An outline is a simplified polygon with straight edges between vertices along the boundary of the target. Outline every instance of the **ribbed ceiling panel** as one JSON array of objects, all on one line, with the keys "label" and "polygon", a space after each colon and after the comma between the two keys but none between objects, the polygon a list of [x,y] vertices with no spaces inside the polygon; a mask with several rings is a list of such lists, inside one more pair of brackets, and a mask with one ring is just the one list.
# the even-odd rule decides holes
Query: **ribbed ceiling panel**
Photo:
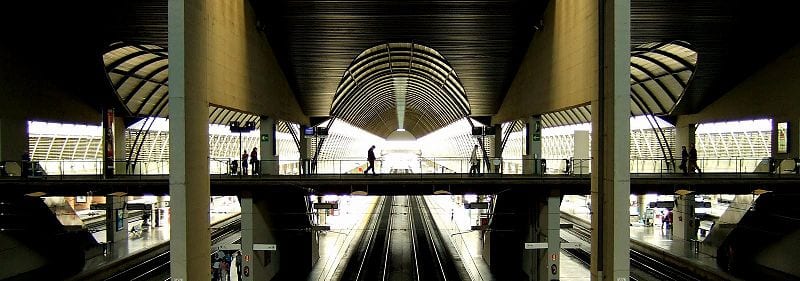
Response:
[{"label": "ribbed ceiling panel", "polygon": [[486,116],[494,114],[514,76],[534,32],[533,27],[542,14],[547,1],[532,0],[474,1],[470,0],[422,1],[361,0],[357,1],[295,1],[251,0],[264,24],[269,41],[281,63],[306,114],[313,116],[327,116],[343,74],[355,57],[364,50],[381,43],[392,42],[415,42],[436,49],[456,71],[470,102],[472,114]]},{"label": "ribbed ceiling panel", "polygon": [[[330,115],[339,118],[379,136],[385,137],[394,130],[399,129],[398,110],[404,110],[403,128],[415,136],[421,137],[442,126],[469,115],[470,109],[467,96],[456,72],[441,54],[429,47],[414,43],[388,43],[375,46],[365,50],[355,58],[342,77],[332,104]],[[398,84],[405,90],[402,107],[398,107],[397,101]],[[396,113],[389,117],[386,112]]]}]

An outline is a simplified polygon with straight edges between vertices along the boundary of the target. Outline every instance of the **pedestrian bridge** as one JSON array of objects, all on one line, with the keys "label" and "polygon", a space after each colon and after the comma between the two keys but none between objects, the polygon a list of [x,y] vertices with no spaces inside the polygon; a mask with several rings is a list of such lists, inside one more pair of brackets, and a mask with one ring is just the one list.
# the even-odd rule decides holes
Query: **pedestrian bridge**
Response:
[{"label": "pedestrian bridge", "polygon": [[[342,194],[383,195],[412,194],[494,194],[512,190],[535,193],[549,193],[557,189],[561,194],[590,194],[591,174],[553,175],[485,174],[474,176],[464,173],[435,174],[380,174],[376,175],[350,174],[272,175],[243,176],[237,175],[211,175],[211,194],[218,195],[266,194],[273,193]],[[794,174],[747,173],[707,173],[687,176],[673,173],[631,173],[630,178],[631,194],[657,193],[662,194],[672,194],[679,190],[686,190],[708,194],[748,194],[768,191],[777,192],[797,192],[800,188],[800,175]],[[24,179],[17,177],[0,178],[0,187],[5,194],[62,195],[102,194],[135,195],[165,195],[169,193],[169,175],[116,175],[112,178],[103,178],[99,175],[51,175],[46,177]]]}]

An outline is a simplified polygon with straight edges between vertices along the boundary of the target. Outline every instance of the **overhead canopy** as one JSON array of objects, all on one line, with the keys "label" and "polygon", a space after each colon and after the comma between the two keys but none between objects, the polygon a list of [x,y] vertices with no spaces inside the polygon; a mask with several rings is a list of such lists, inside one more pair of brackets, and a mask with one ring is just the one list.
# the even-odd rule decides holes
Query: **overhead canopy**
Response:
[{"label": "overhead canopy", "polygon": [[382,137],[387,137],[390,133],[399,129],[404,129],[419,138],[470,114],[470,108],[465,91],[455,71],[443,56],[435,50],[424,45],[413,43],[388,43],[372,47],[364,51],[356,57],[344,73],[333,100],[330,115],[339,118]]},{"label": "overhead canopy", "polygon": [[[681,100],[691,81],[697,64],[698,56],[697,52],[692,49],[690,44],[682,41],[674,41],[661,43],[648,43],[633,48],[631,54],[631,116],[652,115],[656,116],[671,114]],[[553,127],[578,124],[591,122],[591,109],[589,105],[585,105],[542,115],[542,122],[544,127]]]},{"label": "overhead canopy", "polygon": [[672,113],[685,92],[692,77],[697,63],[698,55],[691,47],[689,43],[681,41],[671,41],[673,42],[643,44],[632,49],[631,56],[631,111],[634,116],[647,114],[654,115],[663,115]]},{"label": "overhead canopy", "polygon": [[[129,116],[142,118],[147,117],[168,117],[168,58],[166,49],[155,45],[115,43],[110,46],[109,50],[103,56],[104,64],[110,81],[120,101],[124,106]],[[227,125],[232,121],[244,122],[251,121],[259,125],[260,119],[257,115],[229,109],[212,105],[209,105],[209,123],[214,124]]]}]

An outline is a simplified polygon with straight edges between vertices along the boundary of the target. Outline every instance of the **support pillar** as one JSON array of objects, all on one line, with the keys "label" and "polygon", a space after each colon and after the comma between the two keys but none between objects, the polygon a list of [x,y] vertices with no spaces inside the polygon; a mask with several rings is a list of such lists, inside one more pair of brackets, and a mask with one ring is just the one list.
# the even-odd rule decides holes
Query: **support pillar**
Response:
[{"label": "support pillar", "polygon": [[273,261],[273,252],[265,251],[253,251],[253,244],[275,244],[275,237],[269,230],[269,223],[265,208],[258,202],[254,202],[253,197],[247,196],[245,197],[240,197],[241,211],[241,231],[242,271],[250,274],[242,274],[242,281],[261,280],[270,280],[277,274],[278,268],[278,263]]},{"label": "support pillar", "polygon": [[494,149],[491,154],[492,158],[492,170],[489,172],[498,173],[503,173],[503,163],[502,159],[503,157],[502,153],[502,149],[504,133],[501,125],[499,124],[493,126],[495,127],[494,143],[493,147]]},{"label": "support pillar", "polygon": [[638,211],[638,216],[640,221],[645,225],[647,225],[647,223],[645,220],[646,206],[647,208],[645,201],[645,195],[637,195]]},{"label": "support pillar", "polygon": [[276,131],[276,126],[275,119],[264,116],[262,116],[260,120],[260,146],[261,174],[278,175],[280,166],[279,163],[279,157],[277,152]]},{"label": "support pillar", "polygon": [[106,241],[109,243],[127,243],[128,239],[128,229],[126,205],[127,198],[123,196],[114,196],[110,195],[106,197]]},{"label": "support pillar", "polygon": [[10,168],[11,164],[7,164],[5,172],[14,174],[15,175],[20,175],[22,166],[20,162],[24,152],[28,151],[28,124],[27,120],[23,119],[1,118],[0,121],[0,161],[13,161],[18,165],[14,169]]},{"label": "support pillar", "polygon": [[592,99],[592,164],[591,168],[592,224],[591,280],[619,281],[628,280],[630,273],[629,252],[630,248],[629,219],[630,173],[629,170],[630,136],[630,0],[600,0],[598,5],[600,18],[599,41],[600,54],[599,71],[599,87],[596,98]]},{"label": "support pillar", "polygon": [[591,156],[590,147],[590,132],[583,130],[575,130],[573,137],[573,174],[586,174],[590,173]]},{"label": "support pillar", "polygon": [[168,45],[170,64],[169,115],[169,132],[170,162],[169,168],[171,221],[170,222],[170,275],[173,280],[210,280],[211,251],[210,230],[210,178],[209,174],[208,99],[207,87],[211,65],[205,59],[207,44],[207,29],[210,24],[203,13],[204,2],[197,0],[168,0]]},{"label": "support pillar", "polygon": [[697,124],[682,124],[679,122],[675,128],[675,136],[676,140],[675,143],[675,147],[673,150],[674,155],[673,156],[676,161],[680,161],[681,155],[682,147],[685,146],[688,152],[690,148],[690,144],[694,144],[696,140],[696,132]]},{"label": "support pillar", "polygon": [[115,117],[113,125],[114,153],[114,174],[118,175],[127,174],[125,161],[127,156],[126,150],[125,135],[126,127],[124,121],[124,119],[120,117]]},{"label": "support pillar", "polygon": [[541,116],[537,115],[529,117],[526,121],[526,152],[523,158],[523,174],[543,174],[544,172],[541,165],[542,154],[541,133],[542,127],[541,120]]},{"label": "support pillar", "polygon": [[559,280],[560,272],[560,251],[561,247],[560,230],[560,208],[561,198],[558,193],[552,193],[547,200],[547,237],[548,249],[546,253],[545,259],[547,267],[544,270],[544,279],[540,280]]},{"label": "support pillar", "polygon": [[115,138],[115,117],[114,108],[103,110],[102,117],[102,121],[103,137],[102,141],[103,145],[103,167],[102,169],[104,178],[113,178],[115,169],[115,160],[116,152],[115,148],[116,144],[114,140]]},{"label": "support pillar", "polygon": [[695,195],[691,193],[683,195],[675,194],[675,208],[672,210],[673,214],[672,226],[673,240],[680,240],[689,241],[697,238],[697,226],[694,219],[695,215]]},{"label": "support pillar", "polygon": [[[517,201],[513,208],[518,209],[527,210],[528,223],[525,225],[527,234],[523,239],[522,244],[530,242],[537,243],[546,243],[548,247],[537,249],[523,249],[522,268],[528,278],[525,280],[539,280],[543,281],[554,280],[558,280],[560,275],[560,250],[561,246],[560,229],[560,209],[561,197],[558,191],[554,191],[547,195],[537,195],[534,197],[525,196],[525,199]],[[505,269],[513,272],[513,266]],[[514,253],[506,251],[505,256]],[[510,243],[518,247],[518,243]],[[513,276],[503,276],[509,278]]]},{"label": "support pillar", "polygon": [[311,138],[305,137],[303,133],[307,126],[300,126],[300,145],[299,149],[300,161],[299,166],[300,164],[300,174],[310,174],[310,158],[314,156],[310,154]]}]

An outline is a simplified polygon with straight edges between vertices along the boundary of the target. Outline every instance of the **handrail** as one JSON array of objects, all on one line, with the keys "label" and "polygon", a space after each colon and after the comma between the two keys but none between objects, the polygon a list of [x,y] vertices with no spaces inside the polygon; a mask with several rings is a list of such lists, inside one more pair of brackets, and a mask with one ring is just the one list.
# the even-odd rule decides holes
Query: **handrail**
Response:
[{"label": "handrail", "polygon": [[[103,162],[100,158],[88,160],[42,160],[25,162],[17,161],[0,161],[0,178],[24,176],[32,178],[45,177],[49,178],[70,175],[86,175],[103,176]],[[777,176],[788,174],[800,174],[800,158],[760,158],[730,157],[728,158],[702,158],[697,160],[697,165],[703,174],[722,173],[742,175],[751,174],[769,174]],[[487,172],[481,164],[479,173],[500,174],[523,174],[522,166],[533,165],[542,165],[545,175],[564,175],[585,176],[591,173],[591,159],[563,158],[528,159],[492,158],[492,163],[485,163],[491,168]],[[416,174],[468,174],[470,166],[468,157],[417,157],[411,160],[399,160],[382,157],[376,160],[375,170],[383,174],[411,173]],[[342,175],[363,173],[367,165],[366,159],[360,158],[318,159],[316,170],[318,175]],[[629,161],[631,174],[669,175],[682,173],[669,168],[670,160],[661,158],[631,158]],[[260,160],[265,175],[305,176],[300,174],[302,162],[296,159],[290,160]],[[144,161],[131,170],[118,170],[118,174],[133,175],[169,175],[169,160],[161,161]],[[233,173],[232,165],[236,159],[228,158],[209,158],[209,171],[212,177],[252,177]],[[122,164],[126,161],[114,161]]]}]

